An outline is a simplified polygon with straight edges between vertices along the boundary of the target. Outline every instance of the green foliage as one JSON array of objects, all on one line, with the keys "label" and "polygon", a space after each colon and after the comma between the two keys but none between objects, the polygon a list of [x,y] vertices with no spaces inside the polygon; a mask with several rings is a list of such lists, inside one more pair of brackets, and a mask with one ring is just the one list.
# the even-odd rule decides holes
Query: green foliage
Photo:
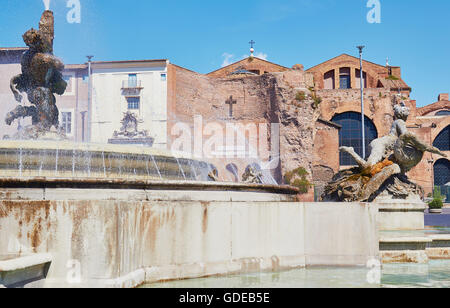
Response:
[{"label": "green foliage", "polygon": [[438,199],[444,200],[443,199],[447,196],[443,195],[442,195],[441,191],[441,187],[437,186],[434,188],[433,197],[433,198]]},{"label": "green foliage", "polygon": [[441,188],[439,187],[435,187],[433,195],[433,199],[432,201],[428,203],[430,209],[442,209],[443,207],[443,201],[445,197],[445,196],[441,194]]},{"label": "green foliage", "polygon": [[395,76],[391,75],[385,79],[390,80],[399,80],[399,78]]},{"label": "green foliage", "polygon": [[306,100],[307,98],[306,94],[304,93],[306,92],[300,91],[298,92],[297,93],[295,99],[298,101],[302,102]]},{"label": "green foliage", "polygon": [[314,88],[310,87],[308,88],[311,93],[311,97],[313,101],[312,107],[315,109],[317,109],[321,103],[322,102],[322,98],[318,97]]},{"label": "green foliage", "polygon": [[322,98],[318,97],[315,94],[313,97],[314,105],[314,107],[317,109],[321,103],[322,102]]},{"label": "green foliage", "polygon": [[308,181],[307,177],[309,174],[304,167],[300,167],[296,169],[286,173],[284,177],[287,184],[295,187],[299,188],[301,194],[306,194],[312,186],[312,184]]},{"label": "green foliage", "polygon": [[434,199],[434,200],[428,203],[430,209],[442,209],[443,207],[443,203],[442,199]]}]

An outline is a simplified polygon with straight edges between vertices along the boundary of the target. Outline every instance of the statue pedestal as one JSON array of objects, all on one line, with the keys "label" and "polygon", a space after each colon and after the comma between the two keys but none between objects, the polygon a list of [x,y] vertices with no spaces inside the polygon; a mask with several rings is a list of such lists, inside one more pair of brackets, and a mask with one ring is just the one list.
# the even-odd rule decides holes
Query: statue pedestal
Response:
[{"label": "statue pedestal", "polygon": [[426,204],[419,200],[412,199],[408,200],[391,200],[383,199],[375,201],[379,209],[378,224],[381,231],[400,230],[422,230],[425,228],[424,221],[425,211],[427,207]]}]

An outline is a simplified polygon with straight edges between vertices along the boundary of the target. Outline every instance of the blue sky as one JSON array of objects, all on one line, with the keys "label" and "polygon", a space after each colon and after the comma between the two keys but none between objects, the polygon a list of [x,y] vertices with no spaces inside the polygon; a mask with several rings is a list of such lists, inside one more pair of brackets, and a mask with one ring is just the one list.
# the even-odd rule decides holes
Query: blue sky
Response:
[{"label": "blue sky", "polygon": [[[358,56],[356,45],[366,45],[365,59],[384,65],[388,56],[392,65],[401,66],[403,78],[413,89],[412,96],[420,106],[436,102],[438,94],[450,92],[450,23],[448,19],[450,12],[450,0],[381,0],[381,24],[368,24],[366,16],[370,9],[366,7],[367,0],[249,0],[245,1],[187,0],[81,0],[81,24],[68,24],[66,17],[69,10],[66,6],[67,0],[50,0],[50,8],[55,12],[56,20],[55,53],[67,63],[85,63],[85,55],[93,54],[96,60],[169,59],[174,63],[204,74],[221,67],[225,61],[239,60],[250,52],[248,42],[252,39],[256,41],[255,52],[273,62],[290,67],[298,62],[308,68],[343,53]],[[0,12],[0,47],[24,46],[20,35],[31,27],[36,27],[44,7],[43,0],[3,0]]]}]

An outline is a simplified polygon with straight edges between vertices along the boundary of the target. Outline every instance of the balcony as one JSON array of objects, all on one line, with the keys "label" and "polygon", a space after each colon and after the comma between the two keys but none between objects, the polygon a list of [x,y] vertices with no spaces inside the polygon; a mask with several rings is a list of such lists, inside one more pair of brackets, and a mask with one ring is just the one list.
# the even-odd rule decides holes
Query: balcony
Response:
[{"label": "balcony", "polygon": [[142,84],[143,83],[139,80],[124,80],[122,83],[122,95],[127,96],[139,96],[142,89],[143,89]]},{"label": "balcony", "polygon": [[122,90],[127,89],[143,89],[141,80],[124,80],[122,83]]}]

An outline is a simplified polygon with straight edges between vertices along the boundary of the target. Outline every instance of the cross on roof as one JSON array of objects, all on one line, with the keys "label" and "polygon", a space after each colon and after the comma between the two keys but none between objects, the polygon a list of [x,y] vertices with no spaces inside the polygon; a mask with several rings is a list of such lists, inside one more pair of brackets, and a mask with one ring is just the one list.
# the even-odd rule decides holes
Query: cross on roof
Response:
[{"label": "cross on roof", "polygon": [[252,39],[249,43],[251,46],[252,49],[256,43],[256,41],[255,43]]},{"label": "cross on roof", "polygon": [[233,117],[233,105],[237,104],[237,101],[233,99],[233,98],[231,95],[230,97],[225,103],[229,105],[230,109],[229,110],[229,116],[232,117]]}]

